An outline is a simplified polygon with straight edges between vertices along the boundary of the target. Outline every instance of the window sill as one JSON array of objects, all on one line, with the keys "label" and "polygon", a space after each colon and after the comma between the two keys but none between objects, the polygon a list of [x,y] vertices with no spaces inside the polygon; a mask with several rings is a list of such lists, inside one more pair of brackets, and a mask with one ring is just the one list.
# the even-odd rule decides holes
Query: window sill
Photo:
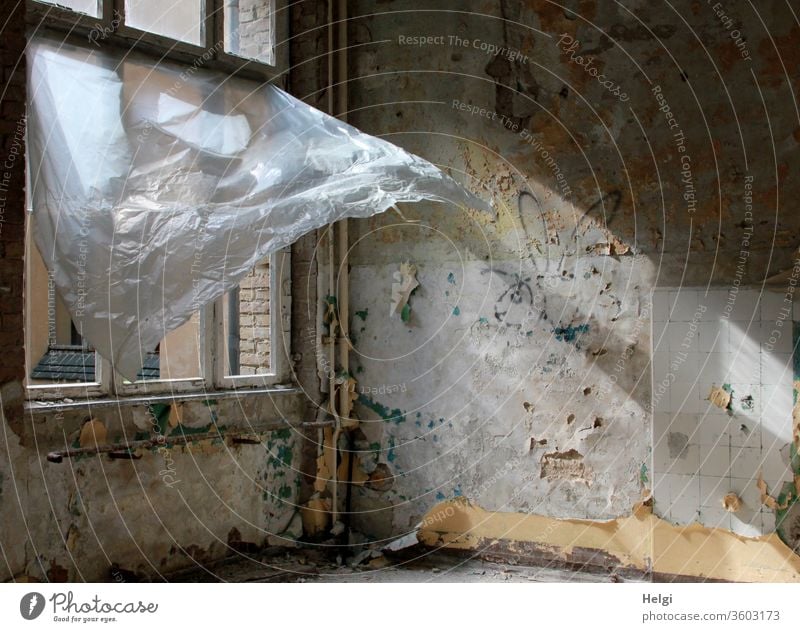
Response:
[{"label": "window sill", "polygon": [[167,394],[139,395],[112,397],[78,399],[69,401],[61,400],[28,400],[24,406],[26,412],[34,415],[80,409],[101,409],[154,404],[206,400],[232,399],[246,397],[267,397],[291,395],[296,395],[302,393],[302,388],[292,385],[277,385],[264,388],[234,388],[222,390]]}]

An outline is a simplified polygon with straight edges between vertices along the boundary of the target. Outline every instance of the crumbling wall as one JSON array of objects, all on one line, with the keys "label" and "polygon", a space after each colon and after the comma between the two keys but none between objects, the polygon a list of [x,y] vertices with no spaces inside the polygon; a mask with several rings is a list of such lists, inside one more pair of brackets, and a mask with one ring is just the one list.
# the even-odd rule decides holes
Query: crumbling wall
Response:
[{"label": "crumbling wall", "polygon": [[[704,2],[643,8],[581,0],[561,7],[544,3],[468,3],[455,11],[436,4],[393,0],[376,13],[371,3],[357,2],[351,9],[350,121],[442,165],[473,189],[495,198],[497,217],[423,204],[352,224],[351,295],[354,360],[368,469],[382,462],[394,475],[390,491],[358,488],[354,498],[360,526],[376,537],[405,532],[437,501],[463,495],[485,509],[568,518],[604,519],[626,515],[652,481],[650,352],[651,290],[655,286],[748,284],[792,267],[799,218],[775,205],[797,195],[798,123],[791,104],[798,85],[786,62],[796,56],[797,23],[785,5],[773,1],[754,7],[741,1],[726,5],[733,27]],[[406,260],[416,265],[419,286],[410,297],[407,319],[389,316],[394,276]],[[571,455],[568,468],[552,455]],[[748,253],[743,265],[738,256],[744,242]]]},{"label": "crumbling wall", "polygon": [[[157,579],[180,568],[204,565],[239,551],[249,554],[268,544],[288,544],[302,534],[298,508],[306,479],[303,467],[304,451],[309,447],[305,431],[287,425],[314,418],[318,381],[314,362],[315,296],[298,292],[292,317],[291,355],[294,380],[305,387],[300,391],[218,398],[182,402],[180,396],[154,420],[146,399],[131,403],[82,406],[77,399],[52,408],[23,410],[25,365],[23,317],[25,62],[25,3],[8,3],[1,44],[3,64],[0,190],[0,349],[5,357],[0,370],[0,408],[2,412],[0,459],[0,548],[3,558],[0,579],[124,581],[137,577]],[[48,452],[150,438],[160,440],[154,446],[98,456],[85,456],[50,464]],[[292,284],[301,287],[315,276],[312,236],[293,245]],[[188,436],[186,446],[174,441]],[[218,439],[206,436],[218,432]]]}]

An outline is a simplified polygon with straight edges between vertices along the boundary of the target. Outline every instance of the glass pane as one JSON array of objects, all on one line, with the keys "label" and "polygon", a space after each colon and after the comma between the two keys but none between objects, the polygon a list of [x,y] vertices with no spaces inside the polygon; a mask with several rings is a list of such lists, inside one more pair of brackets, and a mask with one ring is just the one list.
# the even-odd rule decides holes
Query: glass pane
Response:
[{"label": "glass pane", "polygon": [[67,8],[80,13],[95,17],[100,17],[102,13],[102,0],[37,0],[41,3],[58,6],[62,8]]},{"label": "glass pane", "polygon": [[83,340],[56,288],[52,274],[48,271],[38,250],[31,237],[31,231],[26,229],[26,303],[25,342],[28,386],[71,383],[96,383],[96,353]]},{"label": "glass pane", "polygon": [[274,15],[272,13],[272,0],[225,0],[225,8],[224,21],[225,25],[224,46],[225,52],[241,57],[258,61],[265,64],[273,64]]},{"label": "glass pane", "polygon": [[137,374],[137,381],[143,381],[193,379],[200,379],[202,374],[201,367],[201,357],[202,353],[201,338],[202,328],[200,310],[192,315],[191,319],[176,329],[168,333],[154,349],[145,356],[143,366]]},{"label": "glass pane", "polygon": [[223,310],[225,361],[225,377],[268,374],[270,370],[271,337],[270,332],[270,306],[269,302],[270,284],[269,264],[267,259],[256,266],[240,284],[238,288],[225,295]]},{"label": "glass pane", "polygon": [[195,45],[203,45],[205,34],[204,23],[205,13],[203,0],[172,0],[168,2],[160,2],[156,0],[125,0],[126,25],[145,31]]}]

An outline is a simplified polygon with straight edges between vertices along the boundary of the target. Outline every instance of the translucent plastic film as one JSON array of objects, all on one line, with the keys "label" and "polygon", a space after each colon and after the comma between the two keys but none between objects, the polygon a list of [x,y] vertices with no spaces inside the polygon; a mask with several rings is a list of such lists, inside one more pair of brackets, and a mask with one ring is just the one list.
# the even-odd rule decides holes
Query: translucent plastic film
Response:
[{"label": "translucent plastic film", "polygon": [[30,44],[28,143],[35,240],[80,333],[127,378],[135,376],[145,356],[170,331],[184,323],[192,313],[234,287],[258,261],[315,229],[345,217],[369,217],[399,203],[425,199],[489,210],[489,206],[426,161],[384,141],[365,134],[297,100],[274,86],[223,76],[188,66],[172,66],[132,57],[114,58],[101,52],[40,40]]}]

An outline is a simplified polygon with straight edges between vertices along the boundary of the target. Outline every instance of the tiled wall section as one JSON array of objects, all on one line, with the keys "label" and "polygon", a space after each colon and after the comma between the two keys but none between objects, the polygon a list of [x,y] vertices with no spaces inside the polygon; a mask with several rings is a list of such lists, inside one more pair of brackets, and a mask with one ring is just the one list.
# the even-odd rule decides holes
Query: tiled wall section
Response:
[{"label": "tiled wall section", "polygon": [[[741,290],[734,295],[725,290],[685,289],[654,291],[653,302],[654,497],[656,514],[679,525],[699,522],[707,526],[720,526],[746,536],[755,536],[775,530],[774,512],[761,505],[756,481],[760,470],[771,491],[779,491],[783,481],[792,479],[788,463],[793,401],[792,320],[798,320],[798,303],[792,304],[783,292]],[[712,387],[723,387],[732,394],[729,407],[723,410],[708,400]],[[734,491],[743,501],[741,510],[732,514],[722,507],[722,497]]]}]

